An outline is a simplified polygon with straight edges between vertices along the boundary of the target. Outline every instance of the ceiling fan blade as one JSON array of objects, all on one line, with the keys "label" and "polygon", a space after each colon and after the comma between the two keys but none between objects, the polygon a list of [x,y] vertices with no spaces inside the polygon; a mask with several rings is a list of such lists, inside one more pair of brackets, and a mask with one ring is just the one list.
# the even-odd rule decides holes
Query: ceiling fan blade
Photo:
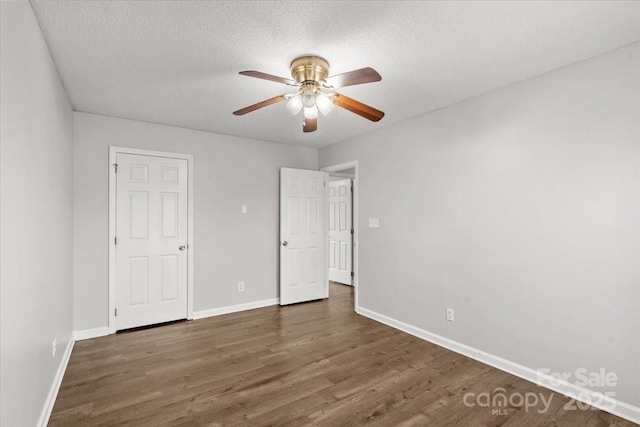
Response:
[{"label": "ceiling fan blade", "polygon": [[256,110],[276,103],[286,99],[285,95],[280,95],[263,101],[233,112],[233,114],[238,116],[243,115]]},{"label": "ceiling fan blade", "polygon": [[379,73],[371,67],[364,68],[329,77],[325,80],[328,86],[336,88],[367,83],[379,81],[382,79]]},{"label": "ceiling fan blade", "polygon": [[305,118],[303,124],[303,132],[308,133],[308,132],[312,132],[317,130],[317,118],[309,119],[310,118]]},{"label": "ceiling fan blade", "polygon": [[337,93],[330,97],[334,102],[337,106],[341,107],[372,121],[376,122],[380,120],[384,117],[384,112],[381,111],[355,100],[344,95]]},{"label": "ceiling fan blade", "polygon": [[249,70],[251,71],[243,71],[238,73],[243,75],[257,78],[276,82],[281,83],[292,86],[300,86],[300,84],[294,80],[276,76],[269,74],[257,71]]}]

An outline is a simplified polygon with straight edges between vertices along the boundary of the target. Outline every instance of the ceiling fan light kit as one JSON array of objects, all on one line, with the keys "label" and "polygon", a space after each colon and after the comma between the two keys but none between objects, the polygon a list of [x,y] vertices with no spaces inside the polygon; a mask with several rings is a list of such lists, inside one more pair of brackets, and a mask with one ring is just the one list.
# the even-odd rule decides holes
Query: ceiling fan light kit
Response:
[{"label": "ceiling fan light kit", "polygon": [[287,99],[286,107],[292,114],[296,115],[302,111],[304,116],[303,127],[303,132],[314,132],[317,128],[317,122],[318,112],[326,115],[330,113],[336,105],[377,123],[385,114],[381,111],[334,91],[335,88],[380,81],[382,77],[372,68],[364,68],[329,77],[329,64],[325,59],[315,56],[302,56],[293,60],[290,66],[293,80],[271,75],[257,71],[243,71],[239,74],[281,83],[299,88],[295,93],[285,94],[266,100],[234,112],[233,115],[242,115]]}]

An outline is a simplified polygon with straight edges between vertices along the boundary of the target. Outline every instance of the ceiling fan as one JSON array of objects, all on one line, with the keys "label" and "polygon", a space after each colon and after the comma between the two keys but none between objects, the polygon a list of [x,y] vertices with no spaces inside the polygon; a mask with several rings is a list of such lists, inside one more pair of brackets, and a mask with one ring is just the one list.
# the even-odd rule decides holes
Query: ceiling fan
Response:
[{"label": "ceiling fan", "polygon": [[329,64],[325,59],[314,56],[302,56],[293,60],[290,66],[293,79],[288,79],[257,71],[243,71],[238,74],[281,83],[298,88],[296,92],[277,96],[236,111],[232,114],[239,116],[288,99],[287,107],[292,114],[296,115],[304,109],[303,132],[311,132],[317,130],[317,124],[318,110],[324,115],[329,113],[336,105],[372,121],[377,122],[385,116],[383,112],[334,91],[337,88],[379,81],[381,77],[377,71],[368,67],[329,77]]}]

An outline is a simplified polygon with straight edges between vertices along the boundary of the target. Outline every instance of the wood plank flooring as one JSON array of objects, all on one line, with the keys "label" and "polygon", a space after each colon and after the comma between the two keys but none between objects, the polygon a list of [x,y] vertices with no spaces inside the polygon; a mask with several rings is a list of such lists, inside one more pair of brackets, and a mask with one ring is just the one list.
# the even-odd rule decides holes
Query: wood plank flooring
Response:
[{"label": "wood plank flooring", "polygon": [[500,407],[505,415],[493,414],[490,407],[468,407],[463,400],[465,393],[490,393],[500,386],[508,393],[542,393],[547,400],[553,393],[533,384],[353,313],[353,288],[332,283],[330,299],[284,307],[275,306],[222,316],[112,335],[76,343],[50,419],[50,426],[147,426],[174,425],[298,426],[302,425],[349,426],[367,424],[381,426],[633,426],[628,422],[599,410],[563,410],[568,399],[555,393],[547,413],[536,412],[543,404],[526,411],[522,404]]}]

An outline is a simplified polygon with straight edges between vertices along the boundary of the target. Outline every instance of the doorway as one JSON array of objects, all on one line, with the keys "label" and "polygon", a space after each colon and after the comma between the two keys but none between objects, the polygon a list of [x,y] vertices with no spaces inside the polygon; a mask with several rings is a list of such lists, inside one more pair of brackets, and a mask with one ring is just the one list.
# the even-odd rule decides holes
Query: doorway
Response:
[{"label": "doorway", "polygon": [[355,306],[358,306],[358,193],[358,161],[352,161],[322,168],[321,171],[328,173],[327,196],[327,206],[328,216],[326,238],[329,243],[327,250],[327,279],[325,289],[325,298],[329,298],[330,281],[354,287],[355,297]]},{"label": "doorway", "polygon": [[109,198],[109,332],[144,326],[193,317],[192,289],[193,253],[193,235],[192,156],[188,155],[114,147],[110,147]]},{"label": "doorway", "polygon": [[350,244],[351,256],[351,268],[344,267],[353,280],[344,280],[354,288],[348,290],[354,292],[354,310],[358,305],[358,180],[358,161],[353,161],[323,168],[319,171],[285,168],[280,168],[280,255],[279,259],[280,269],[280,306],[329,298],[330,285],[329,274],[329,230],[327,217],[329,213],[329,186],[331,175],[337,180],[348,180],[352,183]]},{"label": "doorway", "polygon": [[354,231],[352,225],[352,208],[353,178],[351,174],[341,173],[334,173],[329,175],[328,192],[328,273],[329,281],[351,286],[353,280],[352,257],[353,251],[352,236]]}]

